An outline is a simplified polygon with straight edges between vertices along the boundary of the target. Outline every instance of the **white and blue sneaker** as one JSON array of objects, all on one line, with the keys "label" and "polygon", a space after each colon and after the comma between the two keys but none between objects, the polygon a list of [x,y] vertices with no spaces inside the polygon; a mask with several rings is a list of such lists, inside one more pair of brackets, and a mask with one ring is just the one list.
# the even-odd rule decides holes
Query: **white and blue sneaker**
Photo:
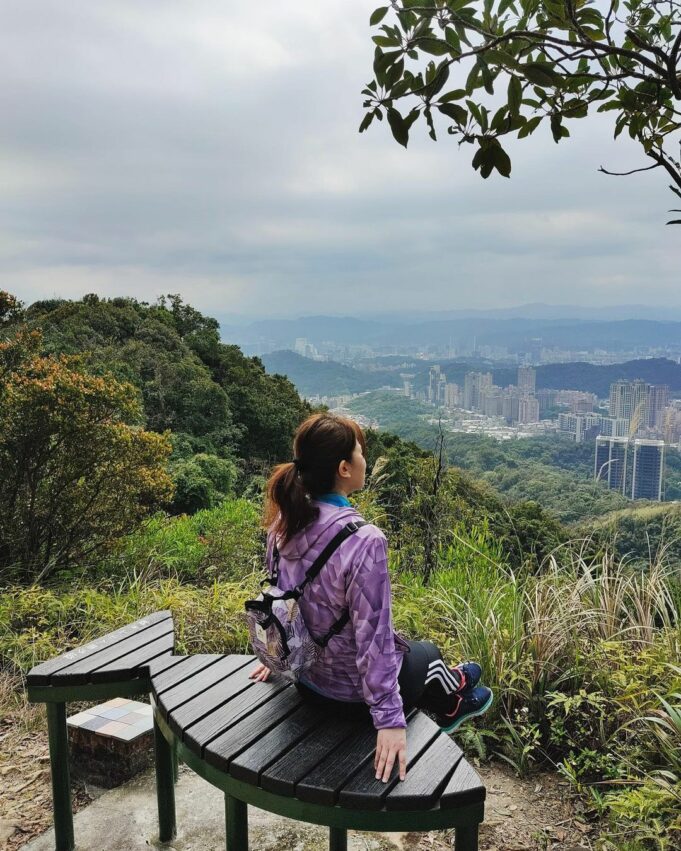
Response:
[{"label": "white and blue sneaker", "polygon": [[455,703],[454,709],[448,713],[435,715],[435,720],[442,732],[449,733],[455,731],[466,720],[483,714],[491,707],[493,700],[493,693],[491,689],[483,686],[467,689],[452,696]]}]

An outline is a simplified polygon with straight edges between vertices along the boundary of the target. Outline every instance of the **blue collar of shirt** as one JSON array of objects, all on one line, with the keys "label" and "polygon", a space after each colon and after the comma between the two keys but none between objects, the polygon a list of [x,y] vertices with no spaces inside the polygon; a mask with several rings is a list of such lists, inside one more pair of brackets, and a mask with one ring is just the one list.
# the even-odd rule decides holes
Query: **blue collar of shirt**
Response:
[{"label": "blue collar of shirt", "polygon": [[344,495],[334,492],[330,492],[317,497],[317,500],[339,506],[351,506],[350,502]]}]

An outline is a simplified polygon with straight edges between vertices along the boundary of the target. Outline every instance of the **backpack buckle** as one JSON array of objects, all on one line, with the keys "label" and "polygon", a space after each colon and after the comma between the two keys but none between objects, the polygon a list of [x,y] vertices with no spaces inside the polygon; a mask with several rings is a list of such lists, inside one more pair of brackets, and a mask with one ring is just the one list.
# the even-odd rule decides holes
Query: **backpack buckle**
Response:
[{"label": "backpack buckle", "polygon": [[357,531],[360,527],[358,523],[355,521],[351,521],[346,524],[346,528],[353,532]]}]

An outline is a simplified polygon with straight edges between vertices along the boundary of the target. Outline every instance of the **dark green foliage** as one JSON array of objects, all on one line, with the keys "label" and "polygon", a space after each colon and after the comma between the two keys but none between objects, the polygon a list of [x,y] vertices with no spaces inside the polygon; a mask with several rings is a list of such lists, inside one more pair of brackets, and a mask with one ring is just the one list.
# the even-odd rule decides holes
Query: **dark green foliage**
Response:
[{"label": "dark green foliage", "polygon": [[242,457],[250,463],[282,461],[288,457],[294,428],[312,410],[300,398],[289,380],[284,377],[267,375],[259,358],[246,358],[237,346],[221,344],[217,321],[202,314],[173,294],[151,305],[128,298],[101,299],[95,295],[88,295],[81,301],[36,302],[27,309],[26,318],[30,325],[43,328],[45,351],[49,353],[87,353],[87,368],[95,373],[109,372],[138,386],[142,396],[146,425],[153,430],[171,429],[175,435],[183,434],[184,456],[189,449],[235,460]]},{"label": "dark green foliage", "polygon": [[211,454],[199,453],[189,458],[179,460],[172,464],[170,470],[175,487],[175,494],[171,507],[171,512],[192,514],[198,510],[213,508],[231,493],[237,478],[237,470],[234,462]]},{"label": "dark green foliage", "polygon": [[431,139],[438,139],[434,110],[453,139],[473,146],[472,165],[485,179],[494,171],[507,178],[510,174],[512,161],[502,146],[513,136],[520,139],[531,135],[543,122],[555,143],[570,136],[568,122],[600,112],[615,112],[614,138],[625,130],[651,161],[650,169],[661,168],[673,182],[672,191],[681,198],[681,165],[678,160],[679,129],[681,20],[676,5],[664,6],[653,0],[628,0],[620,10],[617,1],[604,7],[565,0],[453,0],[415,3],[410,0],[397,0],[386,19],[386,6],[374,11],[369,25],[381,27],[374,36],[373,78],[362,91],[366,113],[359,129],[361,133],[384,114],[395,141],[407,148],[411,126],[422,116]]}]

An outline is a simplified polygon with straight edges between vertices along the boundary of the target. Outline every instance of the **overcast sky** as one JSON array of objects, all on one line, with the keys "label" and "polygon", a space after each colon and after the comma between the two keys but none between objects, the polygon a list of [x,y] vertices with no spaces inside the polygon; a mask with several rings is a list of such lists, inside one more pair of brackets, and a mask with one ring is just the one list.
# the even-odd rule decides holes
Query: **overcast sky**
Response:
[{"label": "overcast sky", "polygon": [[372,48],[368,18],[376,3],[365,0],[191,0],[133,0],[122,2],[0,0],[0,83],[2,118],[0,129],[0,285],[27,301],[56,296],[77,298],[88,292],[153,300],[159,293],[178,292],[199,308],[229,321],[230,314],[281,316],[319,312],[360,316],[366,311],[504,307],[529,302],[596,305],[639,303],[680,305],[681,229],[663,226],[673,198],[661,173],[614,178],[597,173],[599,164],[622,170],[647,164],[629,140],[612,141],[611,114],[569,123],[573,138],[556,145],[543,127],[530,139],[512,142],[513,177],[481,179],[471,168],[472,146],[458,147],[444,131],[436,144],[418,126],[406,151],[394,142],[384,122],[358,135],[362,112],[360,90],[370,78]]}]

